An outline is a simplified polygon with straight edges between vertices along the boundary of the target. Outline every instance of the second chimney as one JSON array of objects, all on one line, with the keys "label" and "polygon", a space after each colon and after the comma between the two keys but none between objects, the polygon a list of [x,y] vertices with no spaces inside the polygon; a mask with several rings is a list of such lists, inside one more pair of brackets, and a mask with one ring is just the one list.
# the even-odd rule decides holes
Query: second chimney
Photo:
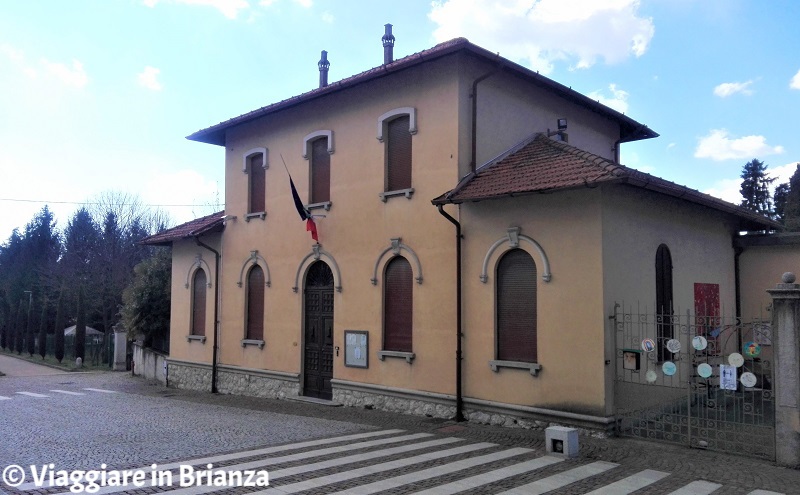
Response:
[{"label": "second chimney", "polygon": [[318,67],[320,72],[319,81],[319,86],[320,88],[324,87],[328,85],[328,71],[331,63],[327,59],[327,51],[323,50],[321,52],[321,58],[318,63]]},{"label": "second chimney", "polygon": [[395,42],[395,38],[392,33],[392,24],[385,24],[385,33],[382,38],[382,41],[384,49],[384,64],[388,64],[393,62],[393,47]]}]

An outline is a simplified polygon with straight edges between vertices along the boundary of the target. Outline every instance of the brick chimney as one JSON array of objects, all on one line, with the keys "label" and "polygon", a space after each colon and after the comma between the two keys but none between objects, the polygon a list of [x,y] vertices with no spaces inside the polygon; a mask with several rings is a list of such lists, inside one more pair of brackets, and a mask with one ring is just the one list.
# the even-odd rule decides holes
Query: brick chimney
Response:
[{"label": "brick chimney", "polygon": [[320,88],[324,87],[328,85],[328,71],[331,63],[327,59],[327,51],[323,50],[321,52],[321,58],[318,63],[318,67],[320,72],[319,83]]},{"label": "brick chimney", "polygon": [[395,38],[392,33],[392,24],[385,24],[385,33],[382,38],[382,41],[384,49],[384,64],[388,64],[393,62],[393,47],[395,42]]}]

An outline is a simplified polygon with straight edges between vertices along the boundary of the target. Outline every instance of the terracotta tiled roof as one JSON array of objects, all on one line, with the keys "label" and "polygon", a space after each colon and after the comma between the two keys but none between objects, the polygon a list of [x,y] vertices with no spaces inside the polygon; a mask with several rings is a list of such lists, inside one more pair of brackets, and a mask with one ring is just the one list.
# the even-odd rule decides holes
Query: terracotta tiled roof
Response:
[{"label": "terracotta tiled roof", "polygon": [[537,133],[476,170],[462,179],[454,189],[433,200],[436,205],[480,201],[527,194],[542,193],[582,187],[592,187],[611,182],[623,183],[669,195],[734,215],[746,223],[743,228],[769,229],[779,228],[780,224],[751,211],[698,191],[624,166]]},{"label": "terracotta tiled roof", "polygon": [[621,130],[621,142],[626,142],[656,137],[658,134],[627,116],[552,80],[474,44],[463,38],[456,38],[419,52],[330,84],[266,106],[193,133],[186,139],[224,146],[226,130],[272,113],[303,103],[403,70],[461,51],[465,51],[482,58],[503,69],[526,79],[533,84],[546,89],[569,101],[573,102],[618,123]]},{"label": "terracotta tiled roof", "polygon": [[220,231],[224,228],[223,220],[225,215],[225,211],[220,211],[207,216],[201,217],[191,221],[163,231],[145,238],[140,241],[141,244],[154,245],[168,245],[176,241],[181,240],[211,232]]}]

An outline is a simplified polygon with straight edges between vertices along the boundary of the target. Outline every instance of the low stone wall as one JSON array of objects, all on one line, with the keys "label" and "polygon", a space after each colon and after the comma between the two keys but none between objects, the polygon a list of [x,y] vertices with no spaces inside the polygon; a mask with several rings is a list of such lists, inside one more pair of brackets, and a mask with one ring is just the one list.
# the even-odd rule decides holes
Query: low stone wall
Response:
[{"label": "low stone wall", "polygon": [[[217,392],[226,394],[279,399],[299,395],[299,375],[295,374],[235,367],[220,364],[217,369]],[[169,360],[169,385],[177,388],[202,391],[211,391],[211,365],[173,360]]]},{"label": "low stone wall", "polygon": [[150,380],[155,380],[163,384],[167,384],[167,376],[165,370],[165,364],[168,356],[162,353],[143,347],[139,342],[133,342],[133,361],[134,365],[133,374],[143,377]]},{"label": "low stone wall", "polygon": [[[600,417],[465,398],[464,404],[464,416],[470,422],[500,426],[544,431],[548,426],[570,426],[578,428],[581,434],[602,437],[611,435],[614,424],[613,418]],[[332,383],[333,389],[333,401],[346,406],[380,410],[397,413],[446,419],[455,417],[455,397],[451,395],[401,389],[334,379]],[[217,372],[217,388],[219,393],[278,399],[300,396],[300,374],[242,368],[219,364]],[[178,388],[211,391],[211,366],[204,364],[169,360],[169,385]]]}]

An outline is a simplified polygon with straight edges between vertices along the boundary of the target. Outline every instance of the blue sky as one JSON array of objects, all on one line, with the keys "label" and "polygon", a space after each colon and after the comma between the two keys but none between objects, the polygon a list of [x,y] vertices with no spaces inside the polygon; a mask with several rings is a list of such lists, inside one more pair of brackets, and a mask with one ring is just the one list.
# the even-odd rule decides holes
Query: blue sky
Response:
[{"label": "blue sky", "polygon": [[214,203],[224,201],[223,149],[185,140],[186,134],[318,86],[319,51],[329,51],[331,82],[382,64],[383,24],[394,24],[396,59],[460,36],[616,108],[661,134],[659,138],[623,145],[622,163],[737,203],[741,166],[754,157],[765,161],[779,182],[787,181],[800,157],[797,119],[800,114],[800,30],[800,2],[741,0],[499,0],[395,1],[317,0],[0,0],[0,243],[17,227],[22,228],[44,204],[50,204],[62,229],[79,204],[114,190],[139,196],[144,203],[163,206],[178,223],[215,211]]}]

